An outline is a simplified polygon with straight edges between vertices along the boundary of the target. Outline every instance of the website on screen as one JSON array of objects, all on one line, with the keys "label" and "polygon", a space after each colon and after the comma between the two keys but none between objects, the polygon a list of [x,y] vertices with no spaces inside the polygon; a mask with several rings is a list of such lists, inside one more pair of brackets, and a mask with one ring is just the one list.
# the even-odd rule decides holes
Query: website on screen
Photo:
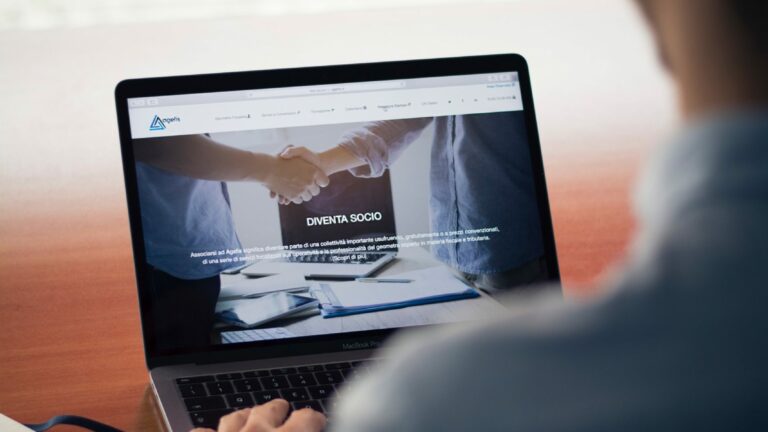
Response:
[{"label": "website on screen", "polygon": [[159,349],[174,349],[463,321],[500,309],[499,303],[483,293],[483,283],[523,284],[544,276],[542,232],[518,75],[514,72],[136,98],[128,101],[153,317]]}]

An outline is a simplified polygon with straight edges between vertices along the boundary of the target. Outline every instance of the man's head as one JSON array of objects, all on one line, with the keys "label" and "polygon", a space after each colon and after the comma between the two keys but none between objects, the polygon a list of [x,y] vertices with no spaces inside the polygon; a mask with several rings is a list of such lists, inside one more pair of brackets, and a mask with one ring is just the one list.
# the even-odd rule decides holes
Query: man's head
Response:
[{"label": "man's head", "polygon": [[696,116],[715,111],[768,105],[768,43],[768,1],[762,0],[636,0],[652,28],[662,62],[675,78],[678,83],[683,111],[688,116]]}]

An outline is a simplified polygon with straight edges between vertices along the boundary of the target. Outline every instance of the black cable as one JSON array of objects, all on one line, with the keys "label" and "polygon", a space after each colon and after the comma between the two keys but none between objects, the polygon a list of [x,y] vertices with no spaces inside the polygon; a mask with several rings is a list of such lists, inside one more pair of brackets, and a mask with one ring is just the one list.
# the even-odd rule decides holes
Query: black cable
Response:
[{"label": "black cable", "polygon": [[40,432],[45,431],[57,425],[70,425],[77,426],[96,432],[123,432],[120,430],[105,424],[83,417],[71,415],[61,415],[53,417],[44,423],[38,424],[25,424],[25,426],[36,432]]}]

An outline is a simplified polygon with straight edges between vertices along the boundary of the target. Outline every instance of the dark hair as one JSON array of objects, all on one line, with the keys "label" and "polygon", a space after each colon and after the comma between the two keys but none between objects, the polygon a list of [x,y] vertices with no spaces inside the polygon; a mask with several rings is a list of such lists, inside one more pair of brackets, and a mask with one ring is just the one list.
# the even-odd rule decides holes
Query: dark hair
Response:
[{"label": "dark hair", "polygon": [[[728,12],[730,16],[725,17],[741,28],[749,42],[756,44],[763,48],[768,48],[768,1],[764,0],[721,0],[724,5],[724,9]],[[635,2],[647,18],[651,18],[651,10],[649,4],[649,0],[636,0]]]}]

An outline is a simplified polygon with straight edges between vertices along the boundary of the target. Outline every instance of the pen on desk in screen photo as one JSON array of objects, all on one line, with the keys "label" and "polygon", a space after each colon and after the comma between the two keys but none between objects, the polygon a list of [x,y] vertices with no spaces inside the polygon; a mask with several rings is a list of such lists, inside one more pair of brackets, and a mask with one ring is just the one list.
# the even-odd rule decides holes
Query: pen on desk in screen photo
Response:
[{"label": "pen on desk in screen photo", "polygon": [[357,282],[374,283],[410,283],[414,281],[411,279],[386,278],[357,278],[356,280]]}]

